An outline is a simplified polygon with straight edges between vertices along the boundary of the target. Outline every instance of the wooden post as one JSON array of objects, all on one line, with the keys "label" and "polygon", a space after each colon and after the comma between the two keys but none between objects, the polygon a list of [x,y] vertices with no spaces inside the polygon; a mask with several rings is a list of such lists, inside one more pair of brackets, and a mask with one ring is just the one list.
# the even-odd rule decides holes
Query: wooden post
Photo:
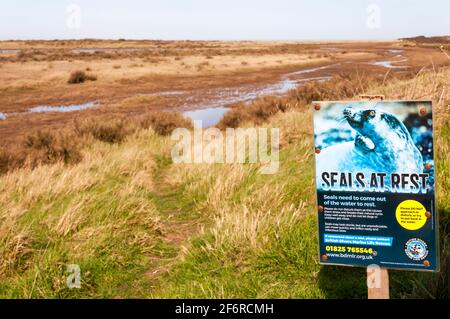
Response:
[{"label": "wooden post", "polygon": [[449,249],[448,247],[447,252],[446,264],[447,276],[448,294],[448,299],[450,299],[450,247]]},{"label": "wooden post", "polygon": [[[448,299],[450,299],[450,247],[447,248],[446,265],[447,276],[448,294]],[[447,218],[447,235],[450,236],[450,222]]]},{"label": "wooden post", "polygon": [[389,277],[387,268],[383,268],[376,266],[369,266],[367,269],[367,275],[368,295],[368,299],[390,299],[389,284]]}]

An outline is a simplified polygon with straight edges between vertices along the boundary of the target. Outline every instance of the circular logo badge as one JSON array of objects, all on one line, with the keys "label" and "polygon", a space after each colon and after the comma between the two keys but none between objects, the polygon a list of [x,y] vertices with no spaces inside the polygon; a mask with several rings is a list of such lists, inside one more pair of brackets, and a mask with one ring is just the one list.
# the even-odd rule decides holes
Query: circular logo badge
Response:
[{"label": "circular logo badge", "polygon": [[418,238],[414,238],[409,240],[408,240],[405,245],[405,252],[408,257],[412,260],[417,261],[421,261],[425,259],[428,255],[429,251],[428,250],[428,246],[424,240]]}]

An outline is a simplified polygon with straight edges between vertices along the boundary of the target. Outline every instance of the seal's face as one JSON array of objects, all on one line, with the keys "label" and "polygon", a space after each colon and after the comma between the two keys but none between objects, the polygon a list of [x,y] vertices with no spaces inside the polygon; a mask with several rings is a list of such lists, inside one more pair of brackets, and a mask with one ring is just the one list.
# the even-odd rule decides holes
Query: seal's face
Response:
[{"label": "seal's face", "polygon": [[370,123],[375,121],[377,116],[377,112],[373,109],[364,110],[356,111],[351,108],[352,107],[348,107],[344,109],[343,113],[346,119],[351,126],[360,133],[362,134],[361,130],[366,130],[370,126],[374,126]]},{"label": "seal's face", "polygon": [[381,141],[388,141],[394,143],[406,142],[410,136],[406,128],[398,118],[391,114],[371,108],[358,110],[354,110],[351,106],[344,109],[343,114],[345,118],[352,128],[354,129],[362,136],[369,139],[376,144]]}]

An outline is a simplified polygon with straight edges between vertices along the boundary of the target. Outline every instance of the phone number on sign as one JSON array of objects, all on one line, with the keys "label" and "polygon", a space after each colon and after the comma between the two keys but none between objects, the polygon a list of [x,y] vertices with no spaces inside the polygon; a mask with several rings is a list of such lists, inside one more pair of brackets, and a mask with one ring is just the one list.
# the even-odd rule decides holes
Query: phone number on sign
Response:
[{"label": "phone number on sign", "polygon": [[346,253],[365,254],[373,254],[374,252],[373,248],[352,247],[345,246],[326,246],[325,248],[327,252],[337,252]]}]

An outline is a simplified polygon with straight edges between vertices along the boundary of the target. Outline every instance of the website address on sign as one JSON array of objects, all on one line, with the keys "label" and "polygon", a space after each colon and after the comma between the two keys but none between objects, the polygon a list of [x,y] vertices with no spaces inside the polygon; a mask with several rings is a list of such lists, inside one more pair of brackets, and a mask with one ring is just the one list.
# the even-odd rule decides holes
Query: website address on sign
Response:
[{"label": "website address on sign", "polygon": [[369,260],[373,260],[373,256],[371,255],[360,255],[356,254],[338,253],[340,254],[332,253],[327,253],[327,256],[330,258],[334,257],[339,258],[354,259]]}]

